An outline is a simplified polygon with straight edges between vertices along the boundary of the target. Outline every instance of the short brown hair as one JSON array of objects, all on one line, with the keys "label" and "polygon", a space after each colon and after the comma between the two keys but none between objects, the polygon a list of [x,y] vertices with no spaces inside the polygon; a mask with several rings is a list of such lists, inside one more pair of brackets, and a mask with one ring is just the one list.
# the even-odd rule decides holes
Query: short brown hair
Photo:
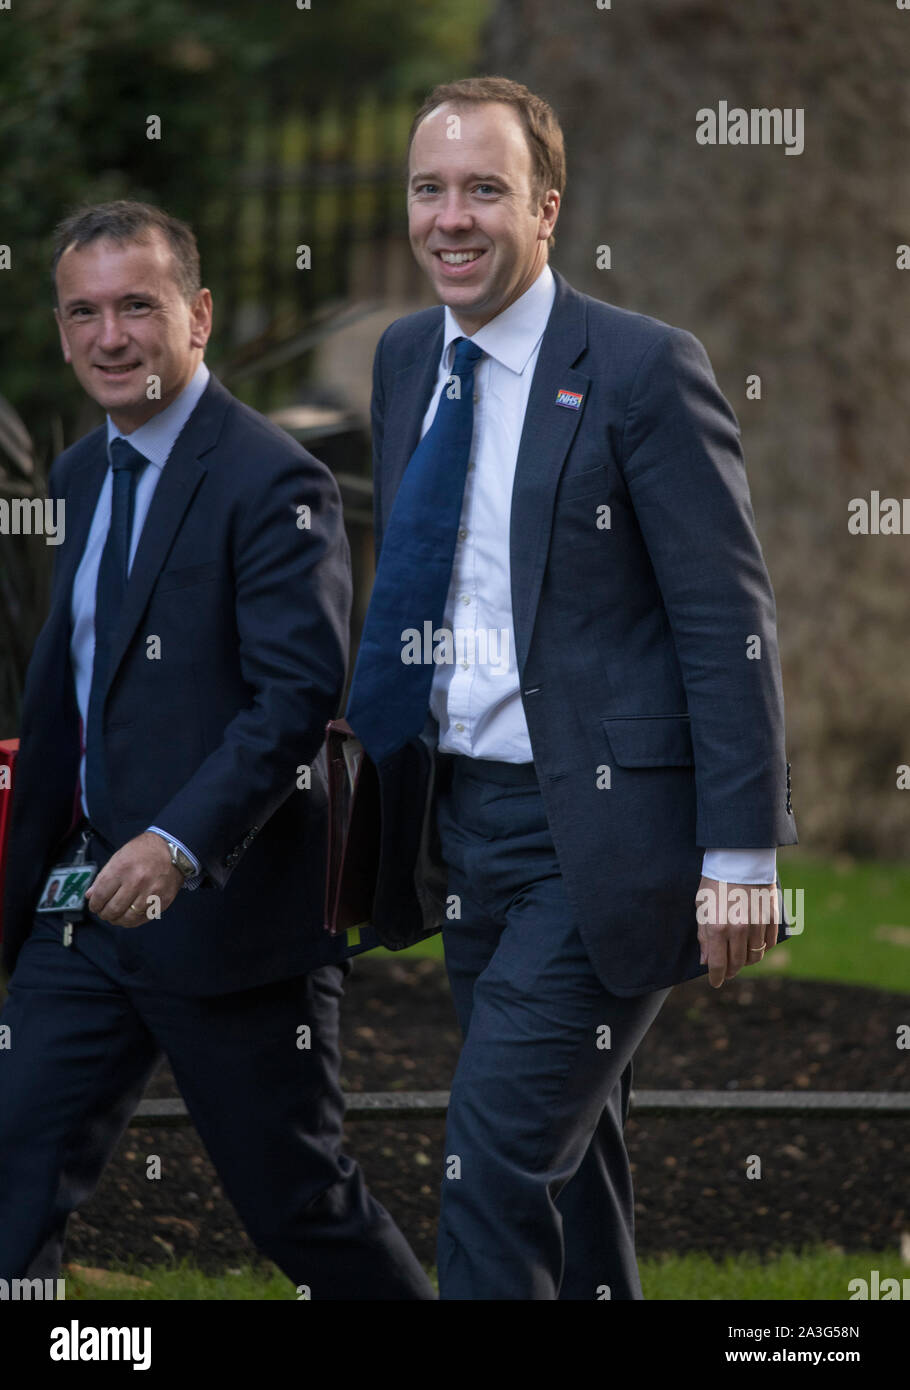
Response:
[{"label": "short brown hair", "polygon": [[63,253],[71,247],[81,248],[97,239],[108,238],[120,243],[147,241],[149,232],[155,230],[162,233],[172,252],[176,282],[181,293],[188,302],[192,302],[201,287],[199,254],[195,236],[190,226],[153,205],[131,200],[119,200],[106,203],[86,206],[73,212],[56,227],[51,271],[54,288],[54,301],[57,305],[56,270]]},{"label": "short brown hair", "polygon": [[[515,108],[522,122],[532,162],[531,183],[533,207],[539,207],[547,190],[554,189],[562,196],[566,180],[566,170],[563,134],[556,114],[548,103],[521,84],[501,76],[480,76],[437,85],[429,94],[415,116],[408,135],[407,155],[408,161],[417,126],[438,106],[446,102],[458,106],[488,103],[505,103]],[[556,239],[551,235],[548,245],[552,247]]]}]

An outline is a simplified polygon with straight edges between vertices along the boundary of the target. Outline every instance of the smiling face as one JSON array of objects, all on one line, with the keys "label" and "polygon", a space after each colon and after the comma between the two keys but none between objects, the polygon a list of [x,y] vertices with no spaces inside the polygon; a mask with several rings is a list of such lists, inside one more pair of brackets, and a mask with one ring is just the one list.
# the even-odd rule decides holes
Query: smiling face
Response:
[{"label": "smiling face", "polygon": [[[189,382],[203,354],[211,329],[211,294],[202,288],[190,304],[181,292],[176,279],[172,252],[162,233],[151,228],[143,241],[120,243],[104,236],[80,248],[68,247],[57,264],[56,281],[59,308],[55,311],[65,360],[71,364],[83,388],[108,413],[120,432],[129,433],[170,404]],[[148,400],[149,377],[160,379],[160,399]]]},{"label": "smiling face", "polygon": [[[547,242],[558,216],[560,195],[554,188],[544,193],[541,207],[532,209],[532,158],[520,116],[513,107],[500,101],[459,107],[444,103],[422,121],[415,133],[409,157],[408,213],[410,243],[416,259],[429,277],[440,300],[449,307],[465,333],[471,335],[520,297],[537,278],[547,259]],[[454,129],[460,138],[448,138]]]}]

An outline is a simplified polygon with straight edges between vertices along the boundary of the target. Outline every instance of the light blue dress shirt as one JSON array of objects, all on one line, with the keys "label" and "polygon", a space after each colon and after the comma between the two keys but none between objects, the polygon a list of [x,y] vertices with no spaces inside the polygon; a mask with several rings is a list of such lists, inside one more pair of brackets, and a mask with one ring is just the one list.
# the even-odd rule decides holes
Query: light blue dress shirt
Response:
[{"label": "light blue dress shirt", "polygon": [[[134,512],[128,560],[128,574],[131,569],[154,492],[175,443],[206,388],[210,373],[204,362],[200,362],[192,378],[177,399],[127,436],[107,416],[108,458],[112,439],[122,437],[149,460],[136,482]],[[95,598],[99,565],[110,526],[112,490],[112,470],[109,465],[103,481],[81,560],[75,576],[71,601],[71,657],[75,681],[77,703],[84,731],[86,727],[91,686],[95,641]],[[199,861],[190,849],[160,827],[150,825],[149,831],[176,842],[193,863],[195,872],[184,881],[187,888],[197,888],[203,877]],[[88,817],[85,789],[85,754],[83,748],[80,764],[80,792],[83,812]]]}]

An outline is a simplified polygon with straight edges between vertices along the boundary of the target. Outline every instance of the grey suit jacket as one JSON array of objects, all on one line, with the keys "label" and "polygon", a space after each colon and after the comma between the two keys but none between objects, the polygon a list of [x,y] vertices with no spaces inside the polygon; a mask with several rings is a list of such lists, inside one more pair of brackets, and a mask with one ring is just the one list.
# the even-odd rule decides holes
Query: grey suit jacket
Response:
[{"label": "grey suit jacket", "polygon": [[[694,907],[704,848],[766,847],[795,843],[774,598],[755,528],[736,418],[719,389],[703,346],[691,333],[578,293],[556,272],[557,292],[537,361],[518,454],[511,509],[510,554],[515,647],[533,756],[567,893],[582,937],[603,984],[619,995],[639,994],[706,973],[700,964]],[[376,347],[372,411],[377,551],[399,482],[416,444],[442,352],[442,307],[414,313],[391,324]],[[385,801],[400,823],[387,837],[386,875],[381,874],[374,923],[392,939],[440,926],[443,919],[445,874],[426,801],[433,789],[412,749],[406,762],[381,769]],[[562,390],[582,396],[578,410],[556,403]]]}]

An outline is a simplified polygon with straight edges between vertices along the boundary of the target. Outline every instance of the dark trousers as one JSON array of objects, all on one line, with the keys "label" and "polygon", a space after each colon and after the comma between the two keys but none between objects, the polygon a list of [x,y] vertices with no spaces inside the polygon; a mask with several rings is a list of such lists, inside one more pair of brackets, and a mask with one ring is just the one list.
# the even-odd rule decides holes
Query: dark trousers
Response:
[{"label": "dark trousers", "polygon": [[[360,1168],[341,1150],[343,1099],[339,1084],[338,1016],[346,968],[330,964],[304,975],[224,996],[185,998],[163,993],[145,973],[131,931],[90,918],[64,948],[62,926],[39,919],[20,953],[0,1021],[10,1027],[10,1048],[0,1051],[0,1278],[52,1276],[61,1252],[67,1218],[92,1192],[152,1072],[167,1055],[189,1113],[252,1240],[297,1286],[307,1285],[312,1299],[433,1299],[433,1289],[390,1215],[369,1195]],[[165,1164],[160,1182],[181,1181]]]},{"label": "dark trousers", "polygon": [[613,995],[599,982],[572,919],[533,767],[454,758],[449,788],[440,796],[439,829],[449,873],[449,895],[458,895],[460,912],[444,929],[446,964],[464,1041],[453,1084],[447,1123],[438,1248],[440,1297],[444,1299],[642,1299],[635,1254],[632,1181],[622,1130],[628,1111],[633,1055],[668,994],[669,988],[630,998]]}]

